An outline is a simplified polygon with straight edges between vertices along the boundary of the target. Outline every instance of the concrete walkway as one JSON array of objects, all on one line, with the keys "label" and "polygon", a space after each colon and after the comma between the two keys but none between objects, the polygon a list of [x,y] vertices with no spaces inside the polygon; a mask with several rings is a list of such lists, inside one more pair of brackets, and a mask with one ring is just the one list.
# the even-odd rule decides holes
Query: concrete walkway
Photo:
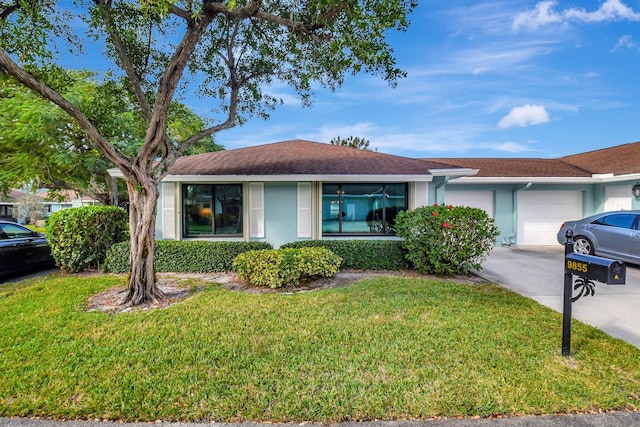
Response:
[{"label": "concrete walkway", "polygon": [[352,422],[322,424],[318,423],[288,423],[284,424],[272,423],[267,424],[253,423],[209,423],[205,424],[189,423],[168,423],[164,422],[142,423],[99,422],[89,421],[67,421],[59,422],[47,420],[35,420],[23,418],[0,418],[0,427],[140,427],[144,426],[163,427],[230,427],[627,427],[640,426],[640,413],[619,412],[615,413],[585,415],[533,416],[479,419],[466,418],[462,419],[443,419],[419,421],[396,421]]},{"label": "concrete walkway", "polygon": [[[487,279],[502,285],[518,293],[529,297],[540,303],[562,313],[564,274],[564,246],[554,246],[514,248],[510,247],[498,247],[494,248],[478,274]],[[606,332],[612,336],[623,340],[640,348],[640,267],[627,264],[626,285],[609,286],[597,282],[595,296],[583,297],[574,303],[572,309],[572,317]]]},{"label": "concrete walkway", "polygon": [[27,418],[0,418],[0,427],[141,427],[145,426],[162,427],[304,427],[629,427],[640,426],[640,412],[615,412],[606,414],[564,415],[544,416],[536,417],[532,416],[520,417],[492,418],[470,418],[416,421],[382,421],[334,423],[325,424],[313,423],[262,424],[258,423],[240,423],[236,424],[220,423],[208,423],[204,424],[188,423],[167,423],[163,422],[143,423],[130,423],[87,421],[64,421],[34,420]]}]

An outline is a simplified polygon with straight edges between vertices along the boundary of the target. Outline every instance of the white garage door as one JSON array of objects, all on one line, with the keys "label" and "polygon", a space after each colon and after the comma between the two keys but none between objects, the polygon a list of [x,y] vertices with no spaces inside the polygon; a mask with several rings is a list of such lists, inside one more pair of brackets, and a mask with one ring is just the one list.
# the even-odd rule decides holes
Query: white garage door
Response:
[{"label": "white garage door", "polygon": [[563,222],[569,220],[574,220],[582,218],[582,193],[578,191],[521,191],[517,193],[518,199],[517,208],[518,218],[517,245],[557,245],[556,235]]},{"label": "white garage door", "polygon": [[605,187],[605,198],[604,209],[605,211],[626,210],[632,210],[632,200],[631,191],[629,186],[615,186],[613,187]]},{"label": "white garage door", "polygon": [[490,217],[494,217],[493,191],[456,191],[447,189],[445,193],[445,205],[466,206],[478,208],[485,210]]}]

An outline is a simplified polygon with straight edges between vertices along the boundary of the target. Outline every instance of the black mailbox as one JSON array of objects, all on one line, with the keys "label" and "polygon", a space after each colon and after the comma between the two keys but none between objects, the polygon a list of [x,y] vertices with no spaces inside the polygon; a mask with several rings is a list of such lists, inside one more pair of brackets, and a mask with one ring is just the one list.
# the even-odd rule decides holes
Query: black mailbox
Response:
[{"label": "black mailbox", "polygon": [[565,260],[567,272],[578,276],[604,283],[608,285],[624,285],[626,277],[626,265],[620,261],[613,260],[591,255],[587,255],[574,253],[566,254]]}]

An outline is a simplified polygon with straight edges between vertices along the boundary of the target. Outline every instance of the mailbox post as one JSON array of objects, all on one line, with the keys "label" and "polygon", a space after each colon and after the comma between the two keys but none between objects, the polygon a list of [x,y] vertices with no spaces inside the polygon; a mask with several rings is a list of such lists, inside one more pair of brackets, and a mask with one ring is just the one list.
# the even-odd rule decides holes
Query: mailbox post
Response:
[{"label": "mailbox post", "polygon": [[570,355],[572,307],[573,277],[572,273],[567,269],[567,258],[569,254],[573,253],[574,249],[573,233],[572,230],[567,230],[566,234],[565,251],[564,285],[563,302],[563,316],[562,339],[562,355],[566,357]]},{"label": "mailbox post", "polygon": [[[562,349],[562,356],[569,356],[570,352],[572,308],[572,303],[582,297],[595,294],[595,285],[592,281],[596,281],[611,285],[624,285],[626,280],[626,265],[620,261],[612,260],[596,256],[573,253],[574,247],[573,234],[572,230],[567,230],[566,234],[565,251],[564,283]],[[573,293],[577,289],[581,290],[575,297]],[[575,285],[573,278],[574,274],[578,276]]]}]

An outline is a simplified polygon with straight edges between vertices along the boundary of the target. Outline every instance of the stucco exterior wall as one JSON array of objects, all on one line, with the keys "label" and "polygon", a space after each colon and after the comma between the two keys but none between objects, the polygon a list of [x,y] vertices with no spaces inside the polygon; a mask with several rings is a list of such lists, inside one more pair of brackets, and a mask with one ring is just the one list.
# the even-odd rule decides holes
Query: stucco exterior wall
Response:
[{"label": "stucco exterior wall", "polygon": [[[262,182],[263,188],[263,237],[250,237],[249,227],[252,220],[249,192],[249,183],[244,182],[244,237],[202,237],[198,239],[220,241],[231,240],[235,241],[240,240],[265,241],[270,243],[276,248],[286,243],[307,239],[310,237],[298,237],[299,228],[297,223],[299,216],[299,207],[298,200],[299,188],[297,182],[279,182]],[[157,239],[175,238],[179,240],[183,239],[182,233],[181,190],[183,182],[165,182],[160,185],[160,195],[157,206],[155,233]],[[408,198],[409,208],[435,203],[432,183],[426,182],[411,182],[409,186],[409,193]],[[313,201],[311,208],[316,210],[308,220],[313,221],[311,238],[321,238],[321,215],[323,211],[321,194],[322,182],[306,182],[311,184]],[[330,237],[332,238],[352,238],[371,239],[394,238],[390,236],[361,236]],[[440,185],[440,190],[443,195],[444,185]],[[216,183],[202,181],[200,183]],[[444,184],[444,178],[440,181]]]},{"label": "stucco exterior wall", "polygon": [[251,239],[256,240],[266,241],[272,244],[276,248],[284,244],[298,240],[297,235],[297,183],[293,182],[264,182],[264,221],[265,235],[264,239]]},{"label": "stucco exterior wall", "polygon": [[604,202],[604,190],[593,185],[585,184],[542,184],[532,183],[529,187],[528,183],[507,184],[457,184],[453,181],[447,184],[447,189],[466,191],[492,191],[494,198],[494,221],[500,232],[497,241],[497,245],[512,245],[517,243],[518,205],[518,197],[522,192],[543,191],[579,191],[582,195],[582,214],[586,216],[597,212]]}]

